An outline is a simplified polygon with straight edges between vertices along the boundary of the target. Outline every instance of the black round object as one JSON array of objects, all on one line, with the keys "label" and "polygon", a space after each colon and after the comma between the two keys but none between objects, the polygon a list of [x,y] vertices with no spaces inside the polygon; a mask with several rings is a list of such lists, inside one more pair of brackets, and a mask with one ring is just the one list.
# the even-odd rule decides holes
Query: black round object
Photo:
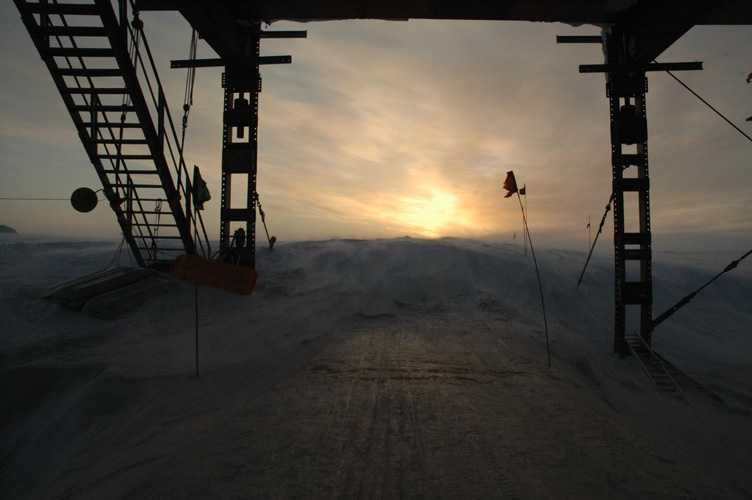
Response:
[{"label": "black round object", "polygon": [[71,197],[71,203],[74,209],[80,212],[85,213],[92,211],[97,206],[98,198],[95,192],[89,188],[81,187],[74,191]]}]

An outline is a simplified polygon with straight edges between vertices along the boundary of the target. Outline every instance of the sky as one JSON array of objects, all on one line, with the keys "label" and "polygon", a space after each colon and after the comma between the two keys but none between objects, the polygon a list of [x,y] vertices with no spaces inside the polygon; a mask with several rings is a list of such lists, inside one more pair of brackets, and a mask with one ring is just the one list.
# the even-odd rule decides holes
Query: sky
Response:
[{"label": "sky", "polygon": [[[579,74],[578,65],[603,62],[601,48],[596,45],[556,45],[555,35],[592,35],[601,32],[598,27],[542,23],[411,20],[407,22],[355,21],[273,24],[269,29],[306,29],[307,39],[262,40],[262,55],[292,55],[292,65],[262,66],[263,90],[260,96],[258,191],[270,232],[283,241],[338,238],[421,237],[469,237],[521,243],[522,220],[517,197],[505,199],[502,184],[509,169],[527,189],[526,203],[532,240],[542,245],[587,250],[589,219],[595,231],[611,192],[609,121],[603,74]],[[0,0],[0,197],[56,198],[64,201],[0,201],[0,222],[24,233],[43,233],[87,237],[119,238],[119,226],[105,203],[89,214],[76,213],[66,200],[77,187],[101,188],[54,85],[10,0]],[[664,73],[650,73],[647,100],[654,249],[748,249],[752,241],[752,178],[749,174],[750,142]],[[751,136],[752,86],[745,81],[752,68],[752,26],[734,27],[695,27],[663,54],[659,61],[703,61],[705,69],[676,75]],[[203,214],[211,238],[218,239],[222,108],[221,70],[210,68],[198,70],[186,142],[186,163],[199,165],[213,197]],[[169,60],[187,58],[191,31],[177,13],[142,13],[142,18],[174,116],[180,116],[186,71],[169,69]],[[613,223],[609,213],[604,230],[603,241],[612,242]],[[215,57],[209,46],[201,41],[198,57]]]}]

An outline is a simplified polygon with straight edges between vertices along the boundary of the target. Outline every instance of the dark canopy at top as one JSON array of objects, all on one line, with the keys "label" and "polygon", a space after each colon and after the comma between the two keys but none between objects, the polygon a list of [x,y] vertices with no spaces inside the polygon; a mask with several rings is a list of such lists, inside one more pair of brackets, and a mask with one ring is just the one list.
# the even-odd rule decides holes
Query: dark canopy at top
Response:
[{"label": "dark canopy at top", "polygon": [[746,0],[469,0],[135,0],[139,10],[178,10],[222,58],[242,55],[246,30],[249,22],[260,21],[268,23],[280,20],[311,21],[354,19],[374,19],[393,20],[426,19],[501,20],[606,25],[619,24],[636,39],[636,60],[649,62],[696,24],[752,24],[752,1]]}]

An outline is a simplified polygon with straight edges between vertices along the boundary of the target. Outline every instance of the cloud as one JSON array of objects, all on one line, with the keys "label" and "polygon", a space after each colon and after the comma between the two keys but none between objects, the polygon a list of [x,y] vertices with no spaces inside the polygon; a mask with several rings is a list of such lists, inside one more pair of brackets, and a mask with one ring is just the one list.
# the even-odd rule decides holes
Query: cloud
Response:
[{"label": "cloud", "polygon": [[[600,46],[555,45],[555,34],[597,34],[597,28],[525,23],[422,21],[397,22],[351,21],[306,24],[276,23],[270,29],[308,29],[307,40],[263,40],[263,55],[292,54],[294,64],[262,67],[263,87],[260,99],[258,190],[268,217],[290,239],[342,236],[476,236],[514,233],[521,226],[518,202],[503,198],[501,184],[507,170],[514,170],[520,183],[526,183],[531,230],[579,238],[589,213],[599,219],[611,192],[611,175],[608,107],[603,76],[578,74],[578,64],[602,62]],[[750,177],[745,174],[750,145],[665,75],[651,74],[648,107],[654,227],[669,231],[697,231],[716,219],[729,231],[748,230]],[[14,100],[30,102],[31,83],[51,81],[28,39],[20,47],[21,58],[10,57],[11,80],[2,81],[3,115],[0,144],[12,160],[3,167],[6,172],[26,168],[14,144],[21,138],[26,149],[45,142],[34,161],[53,158],[58,169],[39,176],[59,179],[64,171],[73,184],[85,185],[84,174],[77,171],[85,156],[58,96],[49,91],[26,108],[11,105]],[[666,53],[662,60],[705,60],[706,71],[686,75],[687,80],[720,108],[738,117],[752,115],[752,87],[743,83],[750,65],[745,51],[752,41],[750,28],[695,28]],[[219,69],[199,69],[186,142],[186,163],[199,165],[214,197],[204,213],[211,233],[218,234],[221,172],[222,92]],[[168,69],[170,59],[186,58],[190,29],[173,14],[147,14],[147,31],[178,124],[186,72]],[[18,176],[12,178],[18,189],[37,187]],[[23,39],[20,22],[3,20]],[[202,42],[199,57],[213,57]],[[78,148],[79,158],[58,153]],[[46,109],[56,109],[57,117],[50,120]]]}]

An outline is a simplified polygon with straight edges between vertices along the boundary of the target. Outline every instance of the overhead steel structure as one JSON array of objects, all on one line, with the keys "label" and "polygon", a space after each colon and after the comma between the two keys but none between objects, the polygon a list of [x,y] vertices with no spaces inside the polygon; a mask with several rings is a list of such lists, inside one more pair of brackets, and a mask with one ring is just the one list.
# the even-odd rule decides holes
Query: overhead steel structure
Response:
[{"label": "overhead steel structure", "polygon": [[[563,37],[560,42],[603,43],[607,64],[583,65],[579,71],[606,73],[610,107],[614,220],[615,280],[615,321],[614,350],[625,353],[628,349],[626,333],[627,325],[639,325],[639,335],[650,345],[652,330],[652,266],[646,100],[648,71],[701,69],[701,64],[655,64],[654,60],[694,25],[752,24],[752,3],[748,0],[623,0],[501,0],[494,2],[464,2],[453,0],[286,0],[226,0],[222,2],[197,0],[136,0],[140,10],[178,10],[222,58],[253,57],[258,41],[257,28],[259,21],[270,23],[278,20],[309,21],[356,19],[408,20],[417,19],[509,20],[597,25],[604,27],[602,37]],[[223,157],[223,172],[235,169],[226,165],[230,160],[225,153]],[[227,244],[228,230],[224,229],[223,241]],[[255,210],[249,207],[248,215],[255,217]],[[255,155],[252,175],[255,184]],[[232,103],[226,99],[225,109]]]},{"label": "overhead steel structure", "polygon": [[[243,265],[255,267],[255,248],[258,94],[261,89],[259,67],[264,64],[290,62],[287,57],[265,58],[259,56],[259,42],[264,37],[304,36],[301,32],[265,33],[260,28],[261,24],[284,20],[301,22],[355,19],[405,20],[418,19],[496,20],[568,23],[574,25],[591,24],[603,27],[603,37],[564,37],[563,42],[603,43],[607,63],[581,66],[580,72],[606,72],[610,109],[613,182],[616,316],[614,349],[619,352],[626,349],[625,327],[632,312],[637,315],[641,337],[649,344],[651,336],[652,295],[651,244],[646,100],[648,71],[668,69],[700,69],[698,64],[655,64],[654,60],[694,25],[752,25],[752,3],[748,0],[498,0],[494,2],[467,2],[451,0],[131,0],[137,11],[166,10],[179,12],[215,51],[218,59],[199,61],[175,61],[173,67],[223,66],[225,70],[223,81],[225,92],[222,167],[221,250]],[[242,177],[247,188],[244,207],[232,208],[232,177]],[[56,9],[60,2],[41,0],[39,10]],[[245,230],[231,233],[233,223],[245,223]],[[15,0],[18,5],[34,3]],[[130,2],[117,0],[121,6]]]},{"label": "overhead steel structure", "polygon": [[143,267],[164,267],[180,253],[211,252],[200,214],[191,209],[192,186],[182,155],[182,149],[140,21],[130,18],[127,1],[118,2],[116,11],[111,0],[94,0],[71,2],[14,0],[23,21],[69,112],[88,157],[100,180],[105,195],[136,261]]}]

